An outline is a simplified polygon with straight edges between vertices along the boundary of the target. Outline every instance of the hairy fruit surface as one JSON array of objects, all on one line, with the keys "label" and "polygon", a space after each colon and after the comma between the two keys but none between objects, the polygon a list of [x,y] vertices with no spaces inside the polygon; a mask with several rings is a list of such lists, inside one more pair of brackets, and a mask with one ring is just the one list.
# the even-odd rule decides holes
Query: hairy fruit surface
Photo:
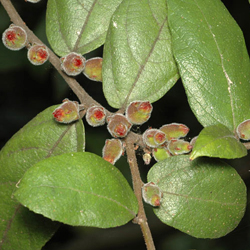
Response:
[{"label": "hairy fruit surface", "polygon": [[86,59],[80,54],[73,52],[70,53],[64,57],[60,58],[61,62],[61,67],[62,69],[66,74],[70,76],[74,76],[78,75],[84,70],[85,64]]},{"label": "hairy fruit surface", "polygon": [[2,39],[3,43],[8,49],[13,50],[19,50],[25,47],[27,40],[27,36],[26,31],[22,28],[18,26],[12,24],[8,29],[6,29],[2,35]]},{"label": "hairy fruit surface", "polygon": [[148,101],[132,101],[128,106],[126,110],[126,116],[129,121],[133,124],[140,125],[146,122],[150,118],[153,108],[150,102]]},{"label": "hairy fruit surface", "polygon": [[107,125],[108,130],[112,136],[116,138],[118,137],[122,138],[126,136],[128,132],[129,132],[132,125],[127,119],[124,115],[120,114],[114,114],[114,115],[110,117],[107,119],[108,123],[108,127]]},{"label": "hairy fruit surface", "polygon": [[173,139],[178,139],[182,137],[184,137],[188,134],[189,130],[189,129],[186,125],[177,123],[171,123],[173,124],[168,124],[164,125],[159,129],[166,134],[167,141],[169,141]]},{"label": "hairy fruit surface", "polygon": [[64,99],[62,104],[57,108],[54,110],[53,115],[53,116],[57,122],[64,123],[70,123],[79,119],[80,119],[79,110],[79,106],[78,102],[67,100],[69,99]]},{"label": "hairy fruit surface", "polygon": [[143,200],[147,203],[155,207],[159,207],[161,203],[161,200],[163,195],[161,191],[158,186],[154,183],[153,182],[149,182],[149,183],[144,184],[142,188],[142,192]]},{"label": "hairy fruit surface", "polygon": [[49,56],[49,52],[46,46],[44,45],[34,44],[29,48],[27,56],[30,62],[34,65],[41,65],[45,63],[48,60]]},{"label": "hairy fruit surface", "polygon": [[171,154],[176,155],[178,155],[188,153],[192,150],[192,146],[189,142],[182,140],[171,140],[168,144],[168,150],[169,150]]},{"label": "hairy fruit surface", "polygon": [[87,109],[86,115],[86,119],[89,125],[93,126],[94,127],[100,126],[105,124],[106,114],[106,112],[104,108],[100,106],[92,106]]},{"label": "hairy fruit surface", "polygon": [[165,133],[159,130],[160,129],[155,129],[149,128],[151,129],[147,129],[143,134],[143,140],[146,145],[150,147],[155,148],[161,145],[166,141],[166,137]]},{"label": "hairy fruit surface", "polygon": [[107,139],[105,142],[104,149],[103,147],[102,153],[103,159],[109,162],[114,165],[116,161],[120,158],[123,152],[123,148],[122,143],[119,139]]},{"label": "hairy fruit surface", "polygon": [[88,59],[85,64],[85,69],[84,67],[83,73],[85,76],[91,80],[96,81],[102,82],[102,63],[103,59],[100,57],[96,57],[94,58]]},{"label": "hairy fruit surface", "polygon": [[154,148],[152,152],[153,152],[153,156],[154,158],[157,162],[160,161],[161,161],[170,157],[171,157],[171,154],[167,148],[168,147],[160,147],[158,148]]}]

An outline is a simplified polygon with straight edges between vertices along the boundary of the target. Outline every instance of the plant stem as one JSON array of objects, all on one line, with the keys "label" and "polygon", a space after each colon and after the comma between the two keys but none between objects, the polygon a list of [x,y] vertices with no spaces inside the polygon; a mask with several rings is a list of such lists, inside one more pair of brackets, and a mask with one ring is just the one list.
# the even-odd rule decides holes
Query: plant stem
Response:
[{"label": "plant stem", "polygon": [[136,223],[140,225],[142,233],[143,233],[144,239],[148,250],[155,250],[155,248],[151,232],[147,222],[147,220],[143,204],[142,197],[141,189],[143,185],[143,183],[141,179],[134,148],[135,141],[134,138],[135,138],[132,133],[129,133],[125,140],[126,146],[127,159],[130,167],[132,178],[134,192],[137,199],[139,208],[137,218],[133,221]]}]

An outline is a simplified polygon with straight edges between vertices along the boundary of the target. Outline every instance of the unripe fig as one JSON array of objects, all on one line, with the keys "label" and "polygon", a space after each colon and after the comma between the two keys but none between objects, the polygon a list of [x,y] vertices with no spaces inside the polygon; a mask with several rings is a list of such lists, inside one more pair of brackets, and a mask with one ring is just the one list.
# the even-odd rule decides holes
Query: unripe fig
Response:
[{"label": "unripe fig", "polygon": [[34,44],[29,48],[27,56],[30,62],[34,65],[41,65],[45,63],[48,60],[49,56],[49,52],[46,46],[44,45]]},{"label": "unripe fig", "polygon": [[4,45],[9,49],[12,50],[19,50],[25,47],[27,40],[27,35],[26,31],[22,28],[13,24],[11,24],[9,28],[5,30],[2,36],[2,40]]},{"label": "unripe fig", "polygon": [[143,160],[146,165],[149,165],[151,161],[152,158],[150,154],[149,153],[145,153],[144,155],[143,153]]},{"label": "unripe fig", "polygon": [[86,59],[80,54],[73,52],[72,52],[67,55],[61,58],[60,59],[61,63],[61,67],[64,72],[68,75],[73,76],[75,76],[81,73],[83,70],[85,66],[85,63]]},{"label": "unripe fig", "polygon": [[144,184],[142,188],[142,196],[144,201],[149,204],[155,207],[159,207],[161,203],[161,201],[163,194],[159,188],[155,183],[151,182]]},{"label": "unripe fig", "polygon": [[142,137],[145,144],[150,147],[154,148],[159,146],[163,144],[166,140],[166,138],[165,133],[159,130],[160,129],[155,129],[149,128],[151,129],[148,129],[144,132]]},{"label": "unripe fig", "polygon": [[102,63],[103,59],[100,57],[96,57],[94,58],[88,59],[85,64],[85,69],[84,67],[83,73],[85,76],[91,80],[98,81],[102,82]]},{"label": "unripe fig", "polygon": [[189,129],[186,125],[177,123],[173,123],[171,124],[167,124],[162,126],[160,129],[162,131],[166,134],[167,141],[169,141],[173,139],[178,139],[182,137],[185,137],[189,131]]},{"label": "unripe fig", "polygon": [[182,140],[178,140],[179,139],[175,140],[171,140],[168,144],[168,150],[169,150],[171,154],[176,155],[178,155],[188,153],[192,150],[192,144],[191,146],[189,142]]},{"label": "unripe fig", "polygon": [[87,109],[86,115],[86,119],[89,125],[93,126],[94,127],[100,126],[105,124],[106,114],[106,112],[104,108],[100,106],[92,106]]},{"label": "unripe fig", "polygon": [[108,130],[112,136],[116,138],[118,137],[122,138],[126,136],[130,129],[132,125],[127,119],[124,115],[120,114],[115,114],[110,117],[109,116],[107,120],[108,122],[108,127],[107,125]]},{"label": "unripe fig", "polygon": [[160,161],[161,161],[170,157],[171,157],[171,154],[167,148],[168,147],[157,147],[159,148],[154,148],[152,152],[153,152],[153,156],[154,158],[157,162]]},{"label": "unripe fig", "polygon": [[144,123],[150,118],[153,108],[149,101],[134,101],[130,103],[126,110],[126,116],[129,121],[133,124],[140,125]]},{"label": "unripe fig", "polygon": [[236,130],[237,133],[240,139],[245,140],[250,140],[250,119],[246,120],[238,125],[237,129]]},{"label": "unripe fig", "polygon": [[123,147],[122,142],[118,139],[108,139],[105,141],[105,145],[102,151],[102,153],[103,159],[104,159],[114,165],[116,161],[120,158],[123,152]]},{"label": "unripe fig", "polygon": [[62,104],[57,108],[54,110],[53,115],[56,121],[62,123],[70,123],[79,119],[80,119],[79,110],[79,106],[78,102],[74,101],[71,101],[67,99],[64,99]]}]

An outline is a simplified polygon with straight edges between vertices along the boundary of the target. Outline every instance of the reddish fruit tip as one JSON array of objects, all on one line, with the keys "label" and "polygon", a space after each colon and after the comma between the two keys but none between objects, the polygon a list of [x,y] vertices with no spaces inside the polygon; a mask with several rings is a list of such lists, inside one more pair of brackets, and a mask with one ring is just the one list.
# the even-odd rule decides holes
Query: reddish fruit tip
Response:
[{"label": "reddish fruit tip", "polygon": [[59,109],[56,109],[53,113],[54,118],[59,121],[61,121],[64,114],[64,111],[63,110],[58,108]]}]

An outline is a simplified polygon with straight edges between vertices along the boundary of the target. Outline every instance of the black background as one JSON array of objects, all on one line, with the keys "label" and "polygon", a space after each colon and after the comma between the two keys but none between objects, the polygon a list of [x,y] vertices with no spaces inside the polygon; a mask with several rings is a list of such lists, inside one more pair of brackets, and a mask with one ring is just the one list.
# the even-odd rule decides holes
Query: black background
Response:
[{"label": "black background", "polygon": [[[37,114],[52,105],[59,104],[65,98],[72,100],[78,100],[59,75],[48,62],[40,67],[33,66],[27,61],[25,49],[18,52],[8,50],[0,43],[0,118],[0,148],[23,126]],[[135,225],[131,222],[124,226],[113,229],[100,229],[80,227],[71,227],[63,224],[59,230],[45,246],[42,250],[88,250],[119,249],[123,250],[132,249],[146,249],[139,226]],[[146,210],[157,250],[186,250],[190,249],[205,250],[211,249],[216,250],[250,250],[250,226],[249,209],[240,224],[233,232],[222,238],[213,240],[197,239],[187,235],[164,224],[154,215],[151,208],[146,205]],[[175,122],[186,124],[190,129],[188,136],[192,138],[198,134],[202,128],[189,108],[181,80],[161,99],[153,104],[154,111],[148,123],[135,130],[140,133],[150,126],[157,128],[164,124]],[[37,4],[27,3],[23,0],[12,0],[14,4],[24,21],[45,44],[49,46],[45,34],[45,13],[47,1],[43,0]],[[248,51],[250,48],[250,12],[248,0],[232,0],[230,1],[223,1],[226,6],[243,31]],[[110,138],[110,136],[104,127],[100,129],[93,129],[86,124],[86,150],[100,155],[105,139]],[[108,106],[102,92],[102,83],[92,82],[82,75],[76,78],[91,96],[111,111],[115,110]],[[230,161],[242,177],[248,187],[250,180],[250,156],[238,160]],[[10,20],[2,6],[0,4],[0,30],[1,34],[10,24]],[[117,166],[131,183],[129,170],[124,156],[118,163]],[[143,181],[146,181],[146,174],[150,166],[145,166],[138,156]],[[86,55],[87,59],[96,56],[102,56],[102,47]]]}]

